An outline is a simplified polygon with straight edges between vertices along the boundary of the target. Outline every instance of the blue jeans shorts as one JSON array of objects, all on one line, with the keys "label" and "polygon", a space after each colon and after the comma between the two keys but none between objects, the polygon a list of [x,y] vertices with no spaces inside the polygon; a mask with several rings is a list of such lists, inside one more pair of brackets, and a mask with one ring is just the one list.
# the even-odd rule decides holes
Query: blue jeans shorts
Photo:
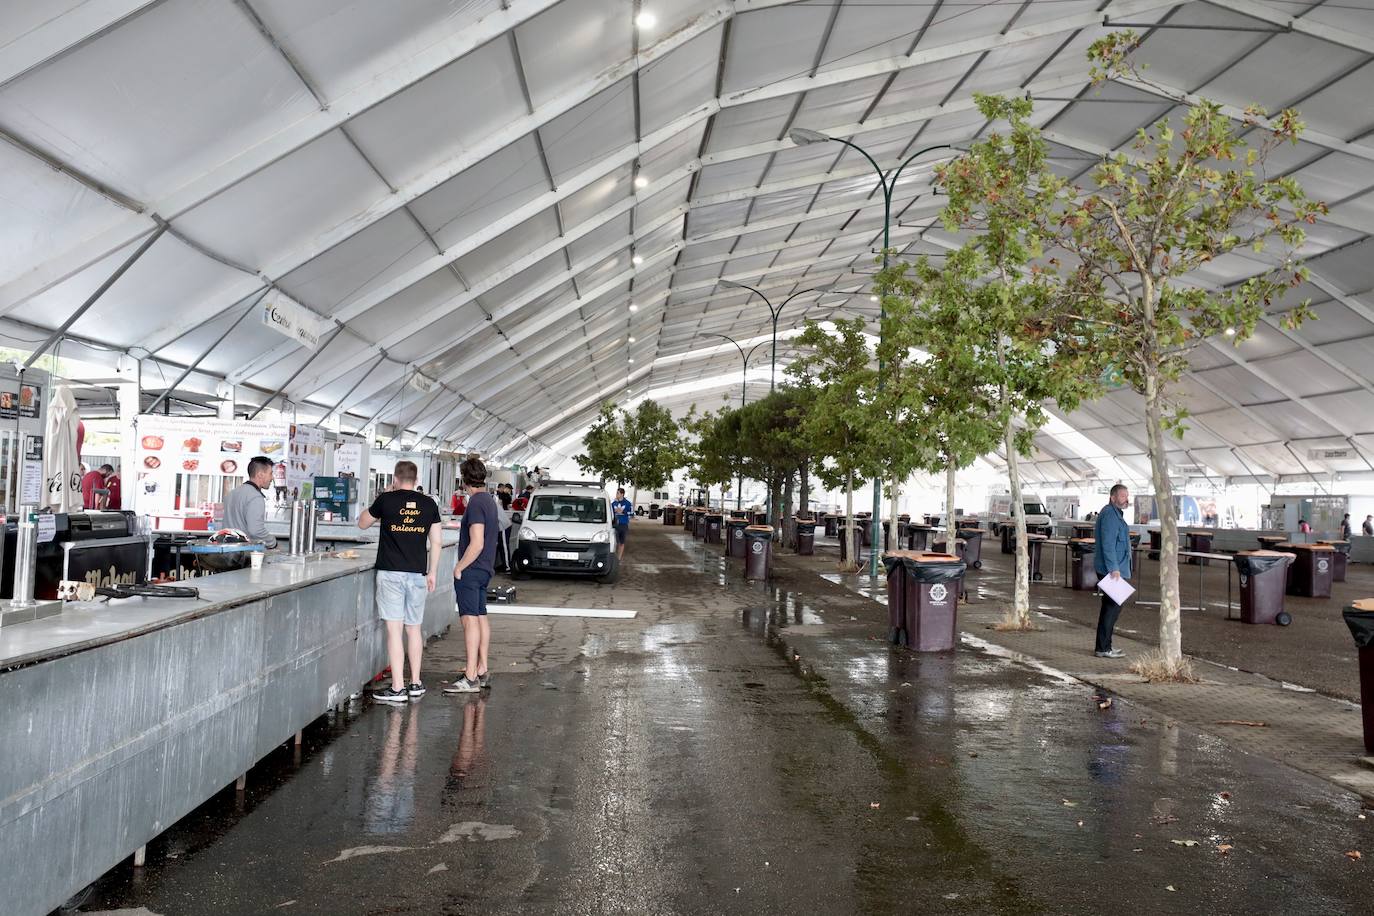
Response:
[{"label": "blue jeans shorts", "polygon": [[492,576],[488,572],[469,568],[462,573],[461,578],[454,580],[454,590],[459,616],[485,616],[487,612],[487,587]]},{"label": "blue jeans shorts", "polygon": [[428,591],[425,574],[383,570],[376,570],[376,603],[380,619],[390,621],[403,621],[406,626],[418,626],[422,624]]}]

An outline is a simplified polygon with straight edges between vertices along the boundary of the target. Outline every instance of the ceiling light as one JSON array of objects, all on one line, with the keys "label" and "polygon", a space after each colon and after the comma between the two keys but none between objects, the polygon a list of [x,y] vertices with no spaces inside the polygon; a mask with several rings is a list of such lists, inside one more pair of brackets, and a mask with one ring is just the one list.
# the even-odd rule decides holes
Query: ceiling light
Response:
[{"label": "ceiling light", "polygon": [[637,312],[638,308],[637,304],[631,303],[629,306],[629,311],[633,313],[633,312]]},{"label": "ceiling light", "polygon": [[1227,327],[1224,331],[1225,336],[1231,337],[1235,335],[1236,331],[1234,327]]},{"label": "ceiling light", "polygon": [[649,179],[643,175],[639,175],[634,180],[634,186],[641,189],[646,188],[649,184]]},{"label": "ceiling light", "polygon": [[874,302],[878,302],[880,298],[876,295],[871,295],[870,297],[870,301]]},{"label": "ceiling light", "polygon": [[829,141],[831,138],[822,133],[804,128],[793,128],[788,135],[794,144],[801,146]]},{"label": "ceiling light", "polygon": [[632,263],[638,265],[643,264],[644,258],[637,254],[632,257]]},{"label": "ceiling light", "polygon": [[632,364],[634,363],[634,359],[632,358],[628,358],[627,362],[630,364]]},{"label": "ceiling light", "polygon": [[656,15],[648,11],[641,11],[635,18],[635,23],[639,28],[648,29],[653,28],[657,23]]},{"label": "ceiling light", "polygon": [[632,344],[635,343],[636,339],[632,336],[631,336],[629,337],[628,338],[628,343]]}]

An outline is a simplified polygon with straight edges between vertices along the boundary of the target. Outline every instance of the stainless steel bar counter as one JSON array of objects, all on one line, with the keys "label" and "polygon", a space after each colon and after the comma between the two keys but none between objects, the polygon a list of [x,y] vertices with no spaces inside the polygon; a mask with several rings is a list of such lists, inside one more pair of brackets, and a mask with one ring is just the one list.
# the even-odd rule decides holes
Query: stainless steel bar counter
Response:
[{"label": "stainless steel bar counter", "polygon": [[[0,629],[0,896],[5,914],[46,914],[248,771],[257,761],[359,689],[386,667],[384,633],[374,605],[374,545],[358,545],[359,559],[271,557],[261,570],[239,570],[192,580],[200,599],[146,599],[68,604],[60,615]],[[423,627],[426,637],[444,632],[456,616],[449,580],[455,562],[457,533],[446,531],[438,586],[427,603]]]}]

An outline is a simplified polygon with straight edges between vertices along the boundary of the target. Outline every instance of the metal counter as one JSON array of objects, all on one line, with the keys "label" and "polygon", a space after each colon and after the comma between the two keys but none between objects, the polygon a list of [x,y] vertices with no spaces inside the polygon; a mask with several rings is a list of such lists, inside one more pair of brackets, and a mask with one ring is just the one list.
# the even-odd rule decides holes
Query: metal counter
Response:
[{"label": "metal counter", "polygon": [[[6,913],[44,915],[248,771],[261,758],[359,689],[386,666],[384,632],[374,608],[374,547],[363,546],[358,560],[274,557],[260,570],[244,569],[194,580],[201,599],[133,599],[121,602],[69,604],[59,616],[8,627],[0,631],[0,853]],[[455,616],[452,592],[445,586],[456,560],[456,546],[446,533],[440,564],[440,587],[430,596],[422,626],[427,637],[445,631]]]}]

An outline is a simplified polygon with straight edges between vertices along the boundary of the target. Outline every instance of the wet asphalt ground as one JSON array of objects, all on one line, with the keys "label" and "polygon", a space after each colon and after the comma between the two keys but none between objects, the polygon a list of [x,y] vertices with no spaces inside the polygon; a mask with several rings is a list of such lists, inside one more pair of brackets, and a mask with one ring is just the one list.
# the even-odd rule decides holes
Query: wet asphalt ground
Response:
[{"label": "wet asphalt ground", "polygon": [[120,865],[95,886],[81,910],[163,914],[284,913],[372,914],[1213,913],[1368,913],[1374,826],[1354,797],[1273,761],[1243,754],[1131,704],[967,639],[954,654],[919,656],[885,645],[885,609],[805,570],[782,570],[769,585],[744,583],[738,566],[672,528],[637,523],[626,574],[614,588],[564,579],[519,583],[521,603],[634,609],[636,620],[494,617],[493,691],[483,696],[444,696],[438,689],[463,655],[458,632],[430,645],[429,695],[404,708],[362,702],[311,727],[301,752],[285,746],[256,767],[242,796],[228,789],[150,845],[147,868]]}]

